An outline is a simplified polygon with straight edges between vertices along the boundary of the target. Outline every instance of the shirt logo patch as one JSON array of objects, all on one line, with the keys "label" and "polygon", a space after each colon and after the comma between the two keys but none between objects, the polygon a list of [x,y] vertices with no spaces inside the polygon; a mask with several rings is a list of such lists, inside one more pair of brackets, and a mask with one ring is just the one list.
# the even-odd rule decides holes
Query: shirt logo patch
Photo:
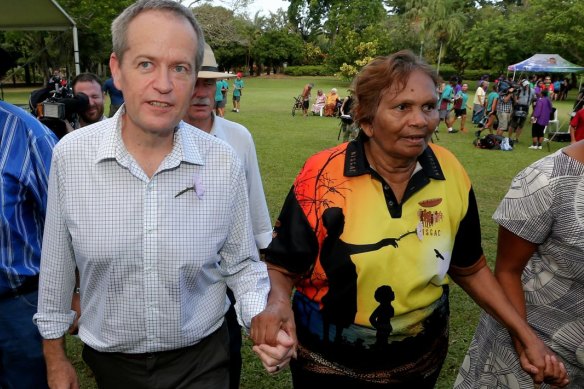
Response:
[{"label": "shirt logo patch", "polygon": [[419,205],[425,208],[431,208],[437,206],[442,203],[442,198],[433,198],[435,199],[430,199],[421,201],[418,203]]},{"label": "shirt logo patch", "polygon": [[422,234],[424,236],[441,236],[441,229],[437,228],[436,229],[436,225],[443,220],[444,216],[442,211],[429,211],[425,209],[418,209],[418,215],[421,226]]}]

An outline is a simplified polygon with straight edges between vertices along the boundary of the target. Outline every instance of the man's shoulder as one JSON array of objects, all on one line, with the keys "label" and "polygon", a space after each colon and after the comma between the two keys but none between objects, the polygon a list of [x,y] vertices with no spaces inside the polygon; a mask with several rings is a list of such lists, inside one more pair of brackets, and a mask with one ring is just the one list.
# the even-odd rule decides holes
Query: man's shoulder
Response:
[{"label": "man's shoulder", "polygon": [[27,136],[31,136],[37,139],[46,138],[52,138],[53,143],[57,143],[58,140],[55,134],[35,117],[31,114],[23,109],[14,105],[0,101],[0,129],[7,131],[2,127],[6,126],[9,121],[8,117],[12,117],[17,123],[17,125],[11,127],[14,129],[20,131],[26,132]]},{"label": "man's shoulder", "polygon": [[209,134],[185,122],[182,122],[178,125],[181,129],[185,141],[189,142],[195,145],[199,152],[206,154],[210,152],[223,153],[230,155],[234,155],[232,147],[224,140],[218,137]]},{"label": "man's shoulder", "polygon": [[110,136],[111,132],[115,131],[115,120],[112,118],[108,119],[106,118],[102,120],[84,127],[77,129],[66,135],[59,141],[58,146],[59,149],[72,148],[76,149],[84,147],[90,148],[94,147],[95,142],[98,142],[106,137]]},{"label": "man's shoulder", "polygon": [[251,134],[247,128],[241,124],[224,118],[223,117],[215,116],[216,124],[217,126],[222,128],[223,129],[227,129],[230,131],[236,132],[240,134],[244,134],[250,136],[251,138]]},{"label": "man's shoulder", "polygon": [[233,147],[237,149],[241,148],[246,149],[251,144],[253,144],[253,138],[249,130],[241,124],[216,116],[215,119],[215,135],[229,144]]}]

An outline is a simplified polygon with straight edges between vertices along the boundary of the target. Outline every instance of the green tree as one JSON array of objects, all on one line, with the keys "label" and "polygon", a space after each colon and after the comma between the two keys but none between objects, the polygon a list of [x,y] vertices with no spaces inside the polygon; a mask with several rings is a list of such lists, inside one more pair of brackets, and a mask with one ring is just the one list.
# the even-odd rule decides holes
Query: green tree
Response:
[{"label": "green tree", "polygon": [[417,32],[421,42],[427,45],[435,44],[438,46],[437,69],[439,70],[442,57],[447,45],[457,40],[462,34],[464,30],[466,17],[462,11],[465,4],[463,0],[410,0],[406,14],[410,18],[413,30]]},{"label": "green tree", "polygon": [[299,62],[302,56],[303,42],[300,36],[295,34],[291,34],[284,30],[269,30],[262,34],[252,49],[252,53],[259,59],[260,63],[268,67],[267,72],[270,73],[270,69],[273,69],[274,73],[278,72],[284,62],[292,63]]}]

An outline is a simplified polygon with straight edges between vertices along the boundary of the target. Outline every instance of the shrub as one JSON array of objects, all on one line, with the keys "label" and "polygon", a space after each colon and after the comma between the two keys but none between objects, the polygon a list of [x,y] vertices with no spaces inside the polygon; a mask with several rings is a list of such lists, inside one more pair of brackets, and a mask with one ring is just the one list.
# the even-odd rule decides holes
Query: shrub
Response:
[{"label": "shrub", "polygon": [[306,66],[289,66],[284,69],[283,72],[285,75],[294,76],[331,76],[335,74],[335,71],[331,69],[324,65],[308,65]]}]

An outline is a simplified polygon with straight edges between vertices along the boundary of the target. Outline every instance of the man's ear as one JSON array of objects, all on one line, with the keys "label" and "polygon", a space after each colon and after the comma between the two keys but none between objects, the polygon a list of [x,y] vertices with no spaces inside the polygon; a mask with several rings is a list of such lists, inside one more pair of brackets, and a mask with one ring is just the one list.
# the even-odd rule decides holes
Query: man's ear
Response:
[{"label": "man's ear", "polygon": [[122,85],[121,68],[120,70],[121,64],[115,53],[110,54],[110,59],[109,64],[112,77],[114,84],[117,89],[122,90]]}]

